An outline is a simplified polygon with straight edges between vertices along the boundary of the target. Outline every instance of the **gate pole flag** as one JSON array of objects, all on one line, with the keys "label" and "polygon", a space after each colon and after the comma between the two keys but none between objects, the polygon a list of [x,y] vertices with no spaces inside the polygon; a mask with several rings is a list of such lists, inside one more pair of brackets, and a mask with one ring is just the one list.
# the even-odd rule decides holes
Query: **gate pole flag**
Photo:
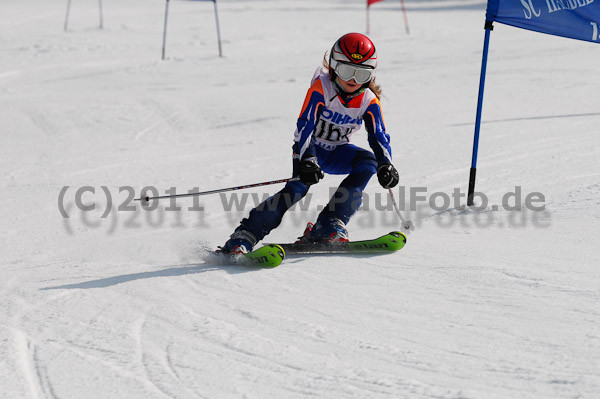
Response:
[{"label": "gate pole flag", "polygon": [[[373,4],[380,1],[384,1],[382,0],[367,0],[366,17],[366,33],[369,34],[370,32],[370,22],[369,7]],[[404,0],[400,0],[401,6],[402,11],[405,25],[406,33],[410,35],[410,32],[408,24],[407,14],[404,2]]]},{"label": "gate pole flag", "polygon": [[[217,4],[216,0],[187,0],[190,1],[210,1],[214,3],[214,7],[216,23],[218,45],[219,57],[222,57],[222,48],[220,30]],[[163,61],[165,58],[166,49],[167,27],[169,6],[169,0],[166,0],[165,12],[164,25],[163,36],[162,57]]]},{"label": "gate pole flag", "polygon": [[472,207],[474,192],[476,168],[483,97],[489,40],[492,23],[496,22],[520,28],[563,37],[592,42],[600,43],[600,0],[488,0],[486,14],[486,30],[484,44],[475,129],[467,205]]},{"label": "gate pole flag", "polygon": [[370,13],[369,15],[370,7],[371,5],[382,0],[367,0],[366,13],[366,33],[369,34],[370,32]]}]

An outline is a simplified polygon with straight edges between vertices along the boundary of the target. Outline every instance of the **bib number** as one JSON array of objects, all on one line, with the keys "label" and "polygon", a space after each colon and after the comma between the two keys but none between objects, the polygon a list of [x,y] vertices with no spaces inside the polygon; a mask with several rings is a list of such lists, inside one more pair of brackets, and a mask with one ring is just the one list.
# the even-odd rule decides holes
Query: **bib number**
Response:
[{"label": "bib number", "polygon": [[353,129],[349,127],[346,128],[336,124],[330,123],[322,119],[320,119],[318,126],[316,130],[316,138],[325,141],[338,144],[345,143],[349,142],[350,138],[350,134],[352,133]]}]

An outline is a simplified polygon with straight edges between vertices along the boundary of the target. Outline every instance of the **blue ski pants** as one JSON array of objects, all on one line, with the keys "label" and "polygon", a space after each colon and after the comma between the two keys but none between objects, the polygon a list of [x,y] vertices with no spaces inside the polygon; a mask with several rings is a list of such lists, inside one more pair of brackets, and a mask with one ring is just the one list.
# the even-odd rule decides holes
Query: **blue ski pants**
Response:
[{"label": "blue ski pants", "polygon": [[[351,217],[360,207],[362,203],[362,193],[370,179],[377,169],[377,162],[373,153],[351,144],[346,144],[329,151],[315,146],[317,160],[323,171],[328,174],[339,175],[348,175],[341,183],[327,205],[320,214],[317,221],[332,218],[337,218],[347,224]],[[258,241],[262,240],[269,232],[278,227],[286,211],[305,196],[309,190],[308,186],[299,181],[293,181],[286,184],[284,188],[250,211],[248,218],[243,219],[236,230],[248,230],[257,237]],[[298,176],[299,161],[294,159],[293,176]]]}]

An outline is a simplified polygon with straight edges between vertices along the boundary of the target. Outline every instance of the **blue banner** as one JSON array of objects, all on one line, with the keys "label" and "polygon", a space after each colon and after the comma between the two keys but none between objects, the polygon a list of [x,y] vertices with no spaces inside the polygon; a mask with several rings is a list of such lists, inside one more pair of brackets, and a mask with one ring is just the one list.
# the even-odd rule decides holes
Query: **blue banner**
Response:
[{"label": "blue banner", "polygon": [[529,30],[570,38],[593,42],[600,43],[600,0],[488,0],[486,17],[486,21],[493,21]]}]

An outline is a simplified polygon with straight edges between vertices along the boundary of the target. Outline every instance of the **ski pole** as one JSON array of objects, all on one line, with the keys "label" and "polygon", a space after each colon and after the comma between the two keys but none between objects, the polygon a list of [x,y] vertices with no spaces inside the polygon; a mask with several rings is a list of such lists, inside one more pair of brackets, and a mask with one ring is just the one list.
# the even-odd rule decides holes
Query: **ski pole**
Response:
[{"label": "ski pole", "polygon": [[197,192],[182,194],[180,194],[157,196],[150,197],[152,196],[144,195],[147,193],[142,193],[141,197],[133,200],[137,201],[141,201],[142,205],[146,205],[151,200],[157,199],[176,198],[196,196],[200,196],[231,191],[233,191],[257,187],[275,184],[284,183],[300,180],[297,176],[292,178],[282,179],[265,182],[251,184],[240,186],[226,188],[207,191],[201,192]]},{"label": "ski pole", "polygon": [[403,228],[409,233],[415,229],[415,227],[411,220],[406,221],[402,215],[397,204],[391,188],[388,191],[394,207],[396,213],[402,222],[403,224]]}]

